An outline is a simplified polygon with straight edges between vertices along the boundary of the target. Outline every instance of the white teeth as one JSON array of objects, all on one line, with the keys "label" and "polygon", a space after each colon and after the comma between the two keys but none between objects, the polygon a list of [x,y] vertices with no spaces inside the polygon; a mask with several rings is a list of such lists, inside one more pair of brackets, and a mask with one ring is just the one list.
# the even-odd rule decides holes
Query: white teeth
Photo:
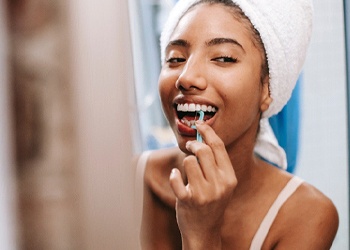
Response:
[{"label": "white teeth", "polygon": [[183,105],[183,110],[181,111],[187,112],[188,111],[188,107],[189,105],[187,103]]},{"label": "white teeth", "polygon": [[195,126],[195,120],[193,120],[189,121],[185,119],[181,119],[181,122],[189,127],[193,126],[194,124]]},{"label": "white teeth", "polygon": [[196,104],[192,103],[188,105],[188,110],[189,112],[193,112],[196,111],[195,106],[195,105]]},{"label": "white teeth", "polygon": [[[201,104],[203,105],[192,103],[187,103],[183,104],[178,104],[177,107],[177,111],[184,112],[193,112],[203,110],[201,111],[208,112],[214,112],[214,114],[217,110],[216,108],[209,105],[207,105]],[[194,125],[195,125],[195,119],[187,120],[185,117],[181,119],[181,123],[185,124],[186,126],[191,127]]]},{"label": "white teeth", "polygon": [[177,111],[188,112],[193,112],[203,110],[201,111],[208,112],[216,112],[216,108],[209,105],[203,105],[191,103],[187,103],[183,104],[178,104],[177,107]]}]

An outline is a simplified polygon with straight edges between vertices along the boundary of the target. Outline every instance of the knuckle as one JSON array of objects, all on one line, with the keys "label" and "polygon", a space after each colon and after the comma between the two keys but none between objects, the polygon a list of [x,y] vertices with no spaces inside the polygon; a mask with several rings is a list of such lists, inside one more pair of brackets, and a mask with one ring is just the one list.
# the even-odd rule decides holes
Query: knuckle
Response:
[{"label": "knuckle", "polygon": [[204,145],[204,144],[200,147],[199,147],[196,153],[200,156],[201,155],[205,155],[209,153],[210,151],[210,149],[208,145]]},{"label": "knuckle", "polygon": [[228,184],[229,190],[231,190],[231,191],[235,189],[237,185],[237,183],[236,182],[232,182]]},{"label": "knuckle", "polygon": [[222,182],[223,183],[224,183],[229,190],[235,189],[234,188],[237,186],[238,182],[235,174],[233,170],[228,172],[222,171],[220,174]]},{"label": "knuckle", "polygon": [[200,195],[198,196],[197,196],[195,201],[196,205],[200,207],[204,207],[204,206],[208,205],[209,201],[208,201],[207,197],[203,196],[205,195]]},{"label": "knuckle", "polygon": [[235,178],[231,178],[225,177],[221,180],[220,185],[217,185],[215,189],[215,198],[219,200],[228,196],[231,195],[237,184],[237,182]]},{"label": "knuckle", "polygon": [[183,202],[186,202],[188,199],[188,197],[186,193],[182,192],[181,192],[177,194],[177,199]]},{"label": "knuckle", "polygon": [[235,178],[229,178],[227,182],[227,184],[228,188],[232,190],[233,189],[237,186],[237,179]]},{"label": "knuckle", "polygon": [[217,192],[216,190],[217,196],[216,194],[217,199],[222,199],[220,198],[225,197],[228,192],[227,188],[225,186],[221,186],[221,187],[217,189]]},{"label": "knuckle", "polygon": [[214,140],[208,143],[209,144],[211,148],[217,148],[219,149],[224,148],[224,144],[222,140]]}]

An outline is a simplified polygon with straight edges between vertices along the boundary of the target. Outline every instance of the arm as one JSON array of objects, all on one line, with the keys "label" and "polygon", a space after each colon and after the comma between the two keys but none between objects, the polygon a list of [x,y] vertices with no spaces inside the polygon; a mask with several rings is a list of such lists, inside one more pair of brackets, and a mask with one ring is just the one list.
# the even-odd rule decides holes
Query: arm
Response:
[{"label": "arm", "polygon": [[181,239],[176,220],[175,209],[175,198],[169,184],[168,179],[171,169],[169,166],[170,162],[173,162],[173,155],[178,154],[172,150],[161,150],[152,153],[147,162],[144,173],[142,182],[144,186],[143,191],[143,206],[141,228],[141,243],[142,249],[156,250],[177,249],[181,249]]},{"label": "arm", "polygon": [[176,222],[175,211],[162,202],[156,194],[152,192],[150,188],[147,185],[144,190],[144,202],[142,219],[141,232],[141,245],[143,250],[154,250],[181,249],[181,240],[179,231]]}]

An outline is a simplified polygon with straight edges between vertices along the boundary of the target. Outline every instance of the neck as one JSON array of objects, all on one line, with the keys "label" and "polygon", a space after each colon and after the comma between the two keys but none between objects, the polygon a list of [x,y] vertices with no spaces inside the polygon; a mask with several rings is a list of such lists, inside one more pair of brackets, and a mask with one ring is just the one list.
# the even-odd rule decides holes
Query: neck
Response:
[{"label": "neck", "polygon": [[[254,152],[255,143],[256,137],[256,131],[258,130],[253,128],[246,133],[233,144],[227,146],[226,149],[231,161],[234,170],[237,178],[238,184],[235,191],[235,195],[244,194],[247,192],[252,192],[252,186],[259,187],[266,169],[267,163],[258,157]],[[259,127],[257,125],[255,128]]]}]

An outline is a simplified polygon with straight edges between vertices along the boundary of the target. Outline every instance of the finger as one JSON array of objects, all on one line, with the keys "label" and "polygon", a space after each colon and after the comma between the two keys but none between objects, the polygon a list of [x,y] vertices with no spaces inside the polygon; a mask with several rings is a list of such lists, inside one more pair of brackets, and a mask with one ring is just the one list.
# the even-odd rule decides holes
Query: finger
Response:
[{"label": "finger", "polygon": [[192,191],[193,192],[197,192],[201,191],[204,187],[206,179],[202,169],[196,157],[192,155],[190,155],[185,158],[183,162],[184,168],[187,178],[189,186]]},{"label": "finger", "polygon": [[180,200],[185,200],[189,198],[189,194],[183,181],[181,175],[180,171],[178,169],[174,168],[175,169],[172,169],[169,179],[170,185],[176,197]]},{"label": "finger", "polygon": [[210,147],[202,143],[195,141],[187,141],[186,146],[187,150],[191,152],[197,157],[196,160],[199,165],[199,167],[201,170],[204,178],[208,181],[212,181],[215,176],[216,167],[216,163],[213,152],[212,151]]},{"label": "finger", "polygon": [[214,155],[215,160],[219,168],[232,168],[231,162],[229,158],[224,144],[222,140],[221,139],[210,126],[202,122],[197,122],[196,125],[198,131],[201,135],[203,138],[205,142],[211,149]]}]

